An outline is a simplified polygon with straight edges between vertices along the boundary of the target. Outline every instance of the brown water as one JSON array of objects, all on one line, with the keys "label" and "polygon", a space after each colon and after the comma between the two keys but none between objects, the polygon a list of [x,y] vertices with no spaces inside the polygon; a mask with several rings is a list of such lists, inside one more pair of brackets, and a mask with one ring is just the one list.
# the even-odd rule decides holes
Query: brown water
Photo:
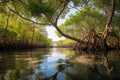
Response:
[{"label": "brown water", "polygon": [[73,50],[67,49],[58,49],[54,48],[52,49],[38,49],[33,51],[9,52],[3,53],[2,51],[0,54],[0,80],[120,80],[120,52],[118,51],[104,52],[94,53],[94,54],[91,52],[74,52]]}]

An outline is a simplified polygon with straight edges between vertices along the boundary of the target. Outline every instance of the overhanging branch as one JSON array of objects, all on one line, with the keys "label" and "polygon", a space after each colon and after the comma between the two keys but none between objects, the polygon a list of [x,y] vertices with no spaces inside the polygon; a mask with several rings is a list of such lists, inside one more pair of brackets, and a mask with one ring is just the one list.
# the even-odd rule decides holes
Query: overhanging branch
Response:
[{"label": "overhanging branch", "polygon": [[55,24],[54,25],[54,26],[59,33],[63,36],[70,39],[81,43],[86,43],[80,39],[77,38],[66,34]]},{"label": "overhanging branch", "polygon": [[112,5],[110,14],[109,14],[107,22],[103,33],[103,39],[104,41],[107,37],[108,29],[111,33],[110,28],[110,24],[111,24],[114,13],[115,9],[115,0],[112,0]]},{"label": "overhanging branch", "polygon": [[115,9],[115,0],[112,0],[112,5],[111,12],[109,16],[109,18],[107,22],[107,25],[110,26],[114,13]]},{"label": "overhanging branch", "polygon": [[[69,0],[66,0],[63,6],[63,7],[58,14],[55,20],[55,22],[52,22],[53,25],[60,34],[65,37],[70,39],[81,43],[86,43],[80,39],[77,38],[64,33],[58,26],[57,23],[60,16],[65,9],[67,5],[69,2]],[[50,20],[50,19],[49,18],[49,20]]]},{"label": "overhanging branch", "polygon": [[55,24],[57,24],[59,18],[62,13],[65,9],[67,4],[68,4],[69,0],[66,0],[65,4],[64,4],[62,9],[61,10],[58,14],[55,20]]},{"label": "overhanging branch", "polygon": [[53,25],[49,23],[44,23],[36,22],[28,18],[26,18],[23,16],[18,12],[14,10],[9,7],[8,7],[10,11],[11,11],[23,19],[24,19],[33,23],[39,25]]}]

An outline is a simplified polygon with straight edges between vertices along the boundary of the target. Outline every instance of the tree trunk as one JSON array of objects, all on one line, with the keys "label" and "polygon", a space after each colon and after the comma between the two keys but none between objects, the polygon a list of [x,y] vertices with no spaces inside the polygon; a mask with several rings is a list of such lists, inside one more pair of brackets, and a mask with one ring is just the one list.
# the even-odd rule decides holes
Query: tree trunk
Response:
[{"label": "tree trunk", "polygon": [[108,31],[110,31],[110,25],[114,14],[115,8],[115,0],[112,0],[112,4],[111,13],[109,14],[107,22],[103,33],[103,41],[104,47],[108,47],[107,44],[106,40],[107,38]]},{"label": "tree trunk", "polygon": [[70,39],[81,43],[85,43],[85,42],[77,38],[66,34],[61,31],[59,27],[55,24],[54,26],[59,33],[63,36]]},{"label": "tree trunk", "polygon": [[6,25],[3,36],[2,35],[3,38],[4,43],[5,42],[7,37],[7,31],[9,23],[10,14],[10,10],[8,13],[8,16],[6,20]]},{"label": "tree trunk", "polygon": [[34,35],[35,31],[35,27],[32,31],[32,33],[31,44],[33,44],[34,37],[35,33]]}]

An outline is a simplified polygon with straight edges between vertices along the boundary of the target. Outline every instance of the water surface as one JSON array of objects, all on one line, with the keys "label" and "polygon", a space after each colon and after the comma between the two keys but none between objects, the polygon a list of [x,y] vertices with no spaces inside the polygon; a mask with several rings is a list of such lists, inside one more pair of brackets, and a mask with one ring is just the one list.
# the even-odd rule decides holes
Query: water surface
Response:
[{"label": "water surface", "polygon": [[76,52],[72,50],[68,49],[58,49],[55,48],[51,49],[39,49],[32,51],[28,51],[4,52],[6,53],[1,52],[0,55],[0,80],[120,80],[120,52],[118,51],[104,52],[94,53],[94,54],[91,52]]}]

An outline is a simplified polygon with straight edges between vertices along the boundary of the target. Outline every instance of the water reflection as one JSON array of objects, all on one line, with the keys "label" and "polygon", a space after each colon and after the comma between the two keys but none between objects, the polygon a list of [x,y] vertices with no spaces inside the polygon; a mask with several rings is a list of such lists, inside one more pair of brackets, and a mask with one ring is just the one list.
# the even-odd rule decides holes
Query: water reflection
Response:
[{"label": "water reflection", "polygon": [[114,51],[101,53],[103,52],[92,54],[94,53],[88,52],[83,52],[77,51],[79,52],[74,52],[73,50],[65,49],[57,49],[53,48],[55,49],[39,49],[34,51],[16,52],[4,53],[0,53],[0,80],[120,80],[119,75],[120,77],[120,55],[119,51]]},{"label": "water reflection", "polygon": [[102,53],[94,54],[88,53],[90,54],[86,53],[83,53],[80,55],[75,56],[71,61],[71,66],[68,66],[65,72],[65,75],[67,72],[66,79],[67,80],[75,80],[73,79],[78,80],[120,80],[120,78],[117,76],[120,76],[120,65],[119,61],[120,59],[119,59],[120,57],[118,53],[116,52],[117,53],[113,52],[108,52],[110,53],[106,52],[108,53]]}]

